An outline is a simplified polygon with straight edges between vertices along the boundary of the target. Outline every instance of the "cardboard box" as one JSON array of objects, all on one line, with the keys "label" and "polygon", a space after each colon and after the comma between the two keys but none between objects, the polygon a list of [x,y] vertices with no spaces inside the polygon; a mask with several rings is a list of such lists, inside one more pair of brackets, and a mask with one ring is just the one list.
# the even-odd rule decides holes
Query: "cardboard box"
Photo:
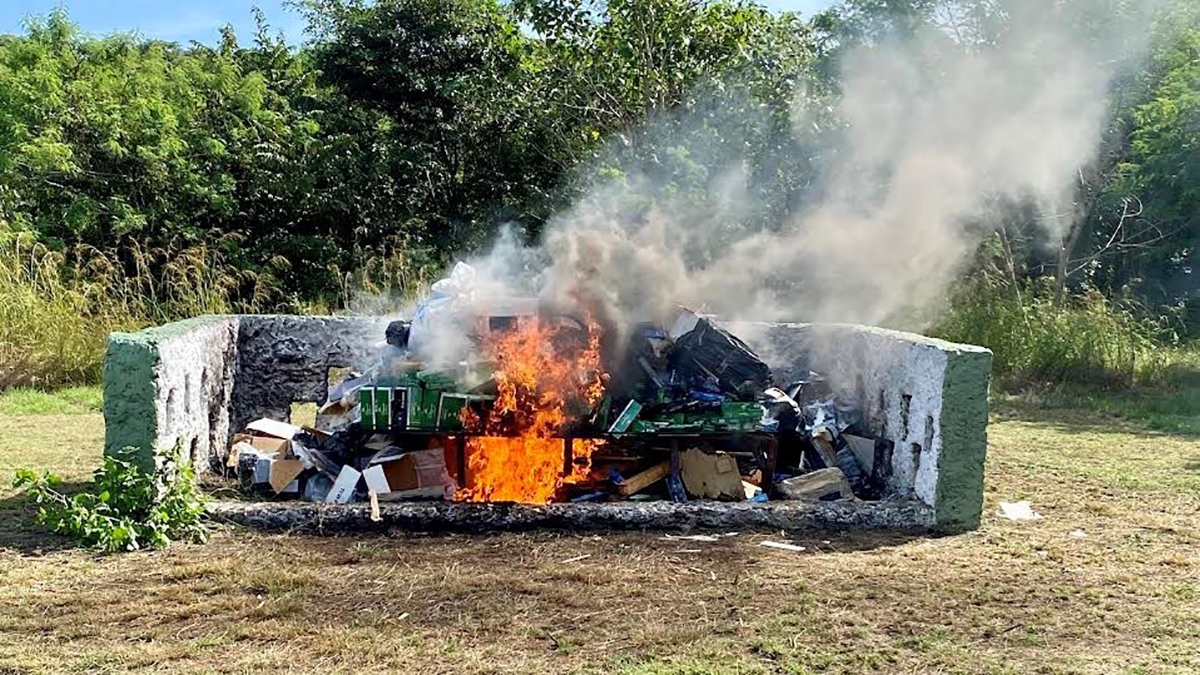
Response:
[{"label": "cardboard box", "polygon": [[229,468],[236,468],[243,451],[248,448],[259,454],[274,455],[283,458],[291,455],[291,441],[267,436],[256,436],[243,433],[234,435],[229,455],[226,464]]},{"label": "cardboard box", "polygon": [[442,448],[408,452],[394,447],[382,451],[372,458],[363,474],[368,490],[376,492],[380,501],[391,501],[416,498],[443,499],[452,494],[454,483],[448,473]]},{"label": "cardboard box", "polygon": [[[316,425],[325,431],[341,431],[360,422],[360,408],[358,404],[349,405],[340,400],[327,403],[317,410],[316,417]],[[312,433],[311,429],[305,427],[304,430]]]},{"label": "cardboard box", "polygon": [[298,477],[305,469],[303,461],[296,459],[276,459],[270,460],[268,483],[276,494],[295,493],[300,492]]},{"label": "cardboard box", "polygon": [[359,393],[360,398],[359,413],[361,427],[368,430],[385,431],[393,428],[402,430],[408,428],[408,388],[402,387],[371,386],[360,388]]},{"label": "cardboard box", "polygon": [[492,401],[496,398],[490,395],[441,392],[438,396],[438,403],[435,417],[436,421],[436,428],[440,430],[462,430],[462,414],[464,409],[473,403]]},{"label": "cardboard box", "polygon": [[325,502],[330,503],[346,504],[352,500],[362,474],[356,470],[349,466],[344,466],[336,479],[332,488],[326,497]]},{"label": "cardboard box", "polygon": [[710,453],[694,448],[686,451],[680,456],[680,472],[682,481],[689,495],[700,498],[731,500],[745,500],[745,492],[735,459],[724,452]]},{"label": "cardboard box", "polygon": [[266,418],[262,418],[246,425],[244,430],[246,434],[253,436],[262,436],[286,440],[290,440],[297,434],[301,432],[301,427],[284,422],[279,421]]}]

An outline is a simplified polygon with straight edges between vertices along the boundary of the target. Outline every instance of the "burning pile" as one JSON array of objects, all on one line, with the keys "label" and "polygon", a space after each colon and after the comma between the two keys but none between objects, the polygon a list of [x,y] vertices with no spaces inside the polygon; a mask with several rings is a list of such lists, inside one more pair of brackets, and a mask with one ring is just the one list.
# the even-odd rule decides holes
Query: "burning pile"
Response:
[{"label": "burning pile", "polygon": [[471,437],[466,441],[465,487],[457,492],[456,499],[471,501],[508,501],[528,503],[546,503],[558,496],[563,485],[586,477],[594,442],[577,443],[576,450],[584,450],[564,468],[564,432],[579,412],[593,409],[604,393],[604,379],[600,364],[599,326],[589,322],[586,339],[573,339],[564,325],[532,320],[507,333],[494,334],[483,342],[484,353],[498,366],[495,374],[496,398],[485,421],[468,408],[464,409],[464,428],[484,435]]},{"label": "burning pile", "polygon": [[334,385],[313,429],[260,419],[236,438],[230,459],[247,489],[322,501],[429,499],[540,504],[551,502],[706,498],[762,501],[772,497],[830,499],[880,496],[891,466],[888,444],[853,435],[856,411],[838,403],[816,375],[783,390],[773,386],[771,371],[743,342],[704,317],[681,308],[669,322],[606,330],[596,321],[546,311],[530,298],[479,298],[470,293],[470,270],[460,264],[409,321],[392,322],[386,332],[378,365]]}]

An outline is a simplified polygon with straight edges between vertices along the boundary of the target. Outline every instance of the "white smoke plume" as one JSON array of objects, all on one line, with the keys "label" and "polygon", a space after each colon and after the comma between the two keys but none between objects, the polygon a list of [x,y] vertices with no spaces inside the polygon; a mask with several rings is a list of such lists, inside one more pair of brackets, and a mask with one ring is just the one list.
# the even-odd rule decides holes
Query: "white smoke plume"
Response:
[{"label": "white smoke plume", "polygon": [[[1108,92],[1116,72],[1142,51],[1146,43],[1129,37],[1148,29],[1114,25],[1104,30],[1121,39],[1119,51],[1102,35],[1081,33],[1104,21],[1105,15],[1060,10],[1057,1],[1002,1],[1009,14],[1009,28],[998,42],[973,50],[947,49],[948,34],[932,29],[909,40],[863,48],[844,57],[838,113],[846,127],[831,147],[822,148],[818,184],[780,223],[758,231],[741,229],[742,217],[756,207],[753,186],[738,161],[711,168],[710,198],[702,209],[660,189],[653,179],[629,172],[621,179],[597,183],[588,195],[548,224],[538,251],[548,266],[536,281],[546,297],[565,301],[582,292],[619,323],[656,319],[676,303],[710,312],[724,319],[870,323],[916,329],[927,322],[983,235],[978,225],[995,203],[1032,203],[1044,214],[1074,213],[1079,174],[1094,162],[1107,118]],[[531,254],[508,239],[478,263],[498,272],[488,278],[528,280],[535,273],[525,261],[514,270],[512,260],[527,261]],[[634,196],[653,195],[650,208],[629,208]],[[793,120],[809,120],[801,102]],[[688,125],[676,119],[671,134]],[[1103,13],[1104,1],[1088,5]]]}]

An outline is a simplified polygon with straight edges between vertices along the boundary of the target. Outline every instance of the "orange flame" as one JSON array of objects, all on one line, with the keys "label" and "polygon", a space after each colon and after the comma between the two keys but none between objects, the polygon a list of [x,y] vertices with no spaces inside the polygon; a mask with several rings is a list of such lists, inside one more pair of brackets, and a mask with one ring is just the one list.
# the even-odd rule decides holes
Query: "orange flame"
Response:
[{"label": "orange flame", "polygon": [[[586,344],[571,344],[571,335],[559,326],[530,321],[509,332],[491,334],[484,344],[485,353],[497,363],[497,398],[482,428],[486,436],[469,438],[466,445],[466,485],[454,497],[466,501],[505,501],[538,504],[548,503],[557,497],[564,485],[587,480],[591,456],[599,442],[584,440],[573,441],[573,466],[564,467],[563,429],[575,416],[589,412],[604,393],[604,379],[600,364],[600,333],[598,325],[589,325]],[[478,428],[479,420],[465,411],[464,426]]]}]

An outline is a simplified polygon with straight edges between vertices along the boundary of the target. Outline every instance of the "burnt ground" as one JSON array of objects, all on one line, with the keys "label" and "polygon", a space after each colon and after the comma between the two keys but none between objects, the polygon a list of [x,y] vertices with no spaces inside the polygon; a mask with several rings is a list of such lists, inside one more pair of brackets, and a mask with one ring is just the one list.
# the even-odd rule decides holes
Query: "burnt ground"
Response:
[{"label": "burnt ground", "polygon": [[[664,533],[311,537],[222,529],[209,544],[105,557],[70,548],[23,525],[30,508],[10,490],[0,491],[0,672],[391,672],[403,669],[421,672],[834,673],[958,672],[989,673],[1190,673],[1200,669],[1200,436],[1159,432],[1093,412],[1001,406],[990,429],[985,522],[980,531],[940,539],[896,533],[815,532],[789,539],[778,533],[739,533],[714,543],[664,538]],[[0,416],[0,473],[23,464],[55,469],[69,482],[85,481],[98,461],[103,423],[96,414]],[[995,516],[999,501],[1025,500],[1046,517],[1035,522],[1010,522]],[[761,547],[760,540],[795,541],[807,549],[799,553]]]}]

